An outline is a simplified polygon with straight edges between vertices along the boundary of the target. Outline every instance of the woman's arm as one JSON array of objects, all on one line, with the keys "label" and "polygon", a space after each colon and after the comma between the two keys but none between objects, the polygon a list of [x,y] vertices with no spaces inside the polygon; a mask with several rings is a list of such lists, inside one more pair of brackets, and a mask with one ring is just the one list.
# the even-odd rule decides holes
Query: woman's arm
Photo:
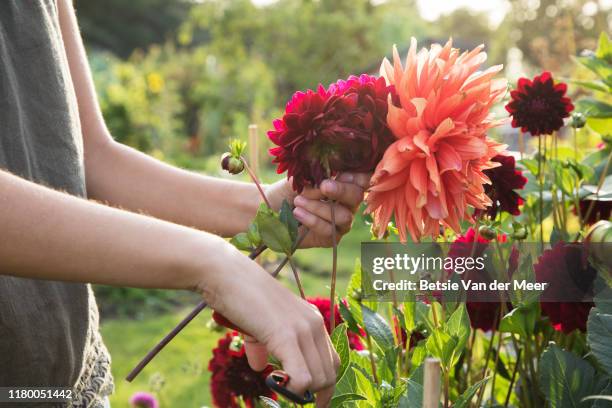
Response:
[{"label": "woman's arm", "polygon": [[[62,33],[73,82],[78,101],[85,148],[86,183],[89,197],[126,209],[144,212],[158,218],[216,233],[225,236],[230,236],[245,230],[255,214],[261,200],[254,184],[215,179],[175,168],[121,144],[114,142],[105,125],[98,103],[86,56],[70,0],[59,0],[59,8]],[[336,199],[341,205],[335,210],[340,235],[348,230],[352,222],[354,210],[363,197],[363,191],[368,181],[367,175],[349,175],[336,183],[329,181],[321,186],[327,198]],[[312,190],[294,204],[302,209],[296,211],[296,217],[313,232],[306,239],[305,246],[329,245],[331,241],[331,229],[329,205],[319,201],[323,194],[318,190]],[[275,206],[279,206],[285,198],[292,202],[295,196],[287,182],[283,180],[267,187],[270,200]],[[333,191],[334,183],[338,189]]]},{"label": "woman's arm", "polygon": [[338,361],[327,335],[322,318],[308,303],[298,298],[272,278],[256,263],[247,258],[220,237],[146,216],[112,208],[43,187],[0,170],[0,273],[19,277],[61,281],[87,282],[147,288],[189,289],[198,291],[213,308],[250,333],[281,361],[293,378],[292,388],[298,393],[308,389],[319,390],[333,385]]}]

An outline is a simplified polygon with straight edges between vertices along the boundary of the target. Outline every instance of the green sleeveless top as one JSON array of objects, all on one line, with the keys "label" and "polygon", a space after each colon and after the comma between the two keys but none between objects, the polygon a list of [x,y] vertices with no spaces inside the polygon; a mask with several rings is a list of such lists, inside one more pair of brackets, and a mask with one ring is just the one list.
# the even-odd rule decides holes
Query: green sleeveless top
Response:
[{"label": "green sleeveless top", "polygon": [[[81,197],[86,197],[82,139],[77,105],[60,31],[56,0],[3,0],[0,9],[0,168],[31,181]],[[75,387],[76,397],[72,405],[76,407],[101,407],[101,398],[112,391],[112,381],[109,370],[110,361],[98,331],[98,313],[91,290],[87,284],[68,283],[18,278],[4,275],[0,264],[0,386],[54,386]]]}]

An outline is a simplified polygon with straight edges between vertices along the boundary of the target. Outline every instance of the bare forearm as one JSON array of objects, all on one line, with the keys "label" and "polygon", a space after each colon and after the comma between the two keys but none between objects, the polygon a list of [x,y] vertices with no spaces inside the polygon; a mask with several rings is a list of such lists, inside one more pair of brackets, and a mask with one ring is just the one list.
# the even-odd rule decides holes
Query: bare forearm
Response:
[{"label": "bare forearm", "polygon": [[[0,171],[0,200],[1,204],[0,221],[2,228],[0,239],[0,273],[17,276],[43,279],[99,283],[125,286],[182,289],[194,289],[206,281],[205,274],[213,275],[220,264],[218,260],[224,253],[233,251],[223,240],[215,236],[148,217],[104,206],[45,188]],[[216,255],[196,257],[203,252]]]},{"label": "bare forearm", "polygon": [[110,142],[103,147],[98,147],[92,155],[86,154],[87,189],[89,197],[117,206],[135,211],[141,211],[158,218],[227,236],[245,230],[254,215],[261,199],[254,184],[225,180],[204,176],[170,166],[119,143]]}]

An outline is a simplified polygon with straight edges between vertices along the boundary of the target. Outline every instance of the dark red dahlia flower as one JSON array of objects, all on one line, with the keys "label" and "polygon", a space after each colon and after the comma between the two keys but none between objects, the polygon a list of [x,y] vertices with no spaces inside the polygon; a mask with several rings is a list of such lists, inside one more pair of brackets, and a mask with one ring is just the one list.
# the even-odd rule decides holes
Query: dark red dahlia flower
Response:
[{"label": "dark red dahlia flower", "polygon": [[217,346],[213,351],[213,356],[209,363],[208,369],[211,373],[211,389],[214,405],[220,408],[241,408],[240,399],[241,397],[247,407],[251,408],[255,406],[255,402],[259,396],[264,396],[269,398],[276,399],[276,395],[265,385],[265,378],[273,369],[270,365],[262,372],[253,371],[248,363],[243,344],[237,332],[233,332],[220,339]]},{"label": "dark red dahlia flower", "polygon": [[542,254],[534,268],[537,281],[548,284],[540,299],[540,304],[543,315],[548,317],[555,329],[566,333],[570,333],[577,329],[585,332],[589,312],[593,304],[589,299],[592,294],[592,287],[597,271],[588,262],[583,243],[566,243],[560,242]]},{"label": "dark red dahlia flower", "polygon": [[564,82],[555,84],[549,72],[544,72],[531,80],[527,78],[519,78],[517,89],[511,91],[511,100],[505,107],[512,117],[512,127],[519,128],[524,132],[528,132],[534,136],[545,134],[551,134],[563,126],[563,119],[568,117],[574,108],[570,98],[566,97],[567,86]]},{"label": "dark red dahlia flower", "polygon": [[[483,301],[477,301],[482,294],[475,291],[469,290],[465,292],[467,297],[466,307],[470,320],[471,326],[475,329],[480,329],[486,332],[497,328],[500,320],[500,314],[501,302]],[[483,256],[489,245],[490,240],[484,238],[472,228],[469,228],[465,235],[459,235],[451,246],[447,255],[449,258],[472,257],[474,258]],[[480,271],[476,268],[472,268],[465,270],[462,274],[462,279],[469,280],[476,283],[483,282],[487,283],[491,282],[491,278],[486,271]],[[508,273],[510,278],[518,266],[519,251],[513,246],[510,257],[508,262],[510,267]],[[506,236],[502,235],[497,238],[499,242],[506,242]],[[511,304],[507,302],[507,310],[511,310]],[[471,301],[468,299],[476,299]]]},{"label": "dark red dahlia flower", "polygon": [[[579,202],[580,212],[580,216],[584,218],[584,222],[588,225],[596,224],[595,223],[600,220],[610,220],[612,215],[612,200],[605,201],[603,200],[582,200]],[[593,206],[590,212],[588,211],[592,204]]]},{"label": "dark red dahlia flower", "polygon": [[524,200],[515,190],[522,189],[527,182],[527,178],[523,176],[521,171],[516,169],[516,164],[513,156],[497,155],[491,160],[502,165],[491,169],[484,170],[485,175],[491,180],[491,184],[485,184],[485,192],[492,201],[492,205],[485,210],[476,212],[480,213],[483,212],[494,219],[499,211],[504,211],[514,215],[520,215],[519,206],[523,204]]},{"label": "dark red dahlia flower", "polygon": [[293,177],[293,188],[300,193],[307,186],[318,186],[322,180],[331,175],[346,171],[363,172],[373,171],[384,152],[394,139],[386,121],[388,97],[395,95],[394,88],[386,85],[384,78],[376,78],[365,74],[358,77],[352,76],[331,85],[326,89],[320,85],[316,91],[296,92],[288,103],[283,118],[273,121],[274,129],[268,132],[269,139],[277,146],[270,149],[270,154],[274,156],[273,163],[278,164],[277,173],[287,172],[288,177]]},{"label": "dark red dahlia flower", "polygon": [[[305,300],[317,307],[323,317],[327,331],[330,333],[330,320],[331,316],[330,307],[330,298],[314,297],[310,297]],[[348,331],[349,344],[351,349],[359,351],[364,349],[364,347],[359,336],[365,336],[365,332],[355,333]],[[338,305],[336,303],[335,308],[335,320],[337,326],[343,322],[341,314],[340,314]]]}]

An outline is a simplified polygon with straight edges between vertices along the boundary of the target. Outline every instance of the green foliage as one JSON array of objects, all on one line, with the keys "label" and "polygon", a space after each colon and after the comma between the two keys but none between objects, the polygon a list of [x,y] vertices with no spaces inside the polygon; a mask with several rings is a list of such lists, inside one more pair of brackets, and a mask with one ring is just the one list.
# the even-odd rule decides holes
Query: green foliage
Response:
[{"label": "green foliage", "polygon": [[603,312],[597,308],[593,308],[589,315],[588,326],[588,333],[587,340],[594,356],[603,369],[610,375],[612,375],[612,314],[608,314]]},{"label": "green foliage", "polygon": [[338,372],[337,377],[339,381],[342,378],[346,370],[350,363],[350,351],[348,338],[347,333],[347,327],[344,323],[337,326],[334,330],[331,336],[332,343],[334,347],[340,358],[341,363]]}]

